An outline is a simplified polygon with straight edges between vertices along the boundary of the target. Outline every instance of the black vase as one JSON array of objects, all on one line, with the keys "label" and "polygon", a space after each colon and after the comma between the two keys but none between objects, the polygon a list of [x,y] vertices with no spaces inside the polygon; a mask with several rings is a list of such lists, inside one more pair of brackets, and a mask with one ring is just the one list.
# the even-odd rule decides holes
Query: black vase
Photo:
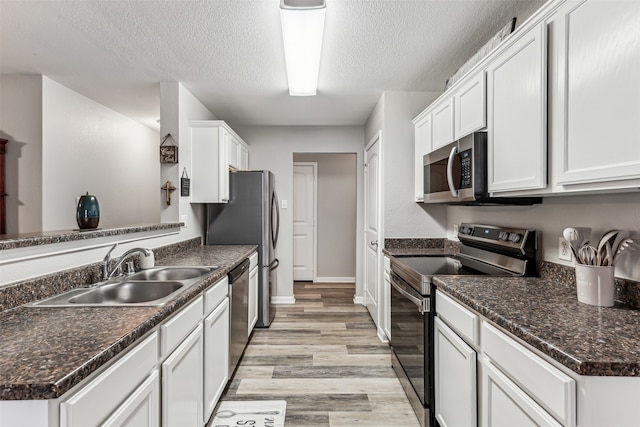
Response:
[{"label": "black vase", "polygon": [[97,229],[100,217],[100,210],[97,198],[87,192],[87,193],[79,198],[76,214],[77,224],[81,230],[88,229]]}]

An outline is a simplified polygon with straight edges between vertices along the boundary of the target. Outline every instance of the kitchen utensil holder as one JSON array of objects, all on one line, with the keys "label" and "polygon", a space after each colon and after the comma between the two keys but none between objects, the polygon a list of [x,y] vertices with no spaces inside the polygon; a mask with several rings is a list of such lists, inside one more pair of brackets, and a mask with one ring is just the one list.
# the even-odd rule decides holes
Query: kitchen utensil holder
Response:
[{"label": "kitchen utensil holder", "polygon": [[576,277],[577,297],[579,302],[597,306],[608,307],[613,306],[614,302],[615,281],[614,280],[615,266],[596,266],[577,264],[575,267]]}]

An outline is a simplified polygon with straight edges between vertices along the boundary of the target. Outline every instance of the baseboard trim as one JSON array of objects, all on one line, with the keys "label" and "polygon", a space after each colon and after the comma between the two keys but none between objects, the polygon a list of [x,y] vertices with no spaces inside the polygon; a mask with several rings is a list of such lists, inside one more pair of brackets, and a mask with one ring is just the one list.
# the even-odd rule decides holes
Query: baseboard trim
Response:
[{"label": "baseboard trim", "polygon": [[272,296],[270,301],[274,304],[278,304],[287,305],[295,304],[296,301],[294,296]]},{"label": "baseboard trim", "polygon": [[364,298],[361,296],[354,296],[354,300],[353,298],[354,304],[356,304],[364,305]]},{"label": "baseboard trim", "polygon": [[315,277],[313,282],[330,283],[355,283],[355,277]]}]

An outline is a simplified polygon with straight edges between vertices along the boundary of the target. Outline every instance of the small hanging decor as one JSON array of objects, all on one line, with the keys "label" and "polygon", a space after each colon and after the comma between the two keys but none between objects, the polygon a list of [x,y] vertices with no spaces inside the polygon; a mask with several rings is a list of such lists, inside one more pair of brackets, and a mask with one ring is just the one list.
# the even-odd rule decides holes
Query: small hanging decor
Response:
[{"label": "small hanging decor", "polygon": [[161,188],[161,190],[166,192],[165,197],[165,199],[167,206],[171,205],[171,193],[176,190],[176,187],[172,185],[171,181],[167,181]]},{"label": "small hanging decor", "polygon": [[190,194],[190,177],[189,179],[186,169],[184,167],[183,172],[181,179],[181,196],[189,196]]},{"label": "small hanging decor", "polygon": [[[170,133],[168,133],[163,139],[160,146],[160,163],[178,163],[178,147]],[[169,139],[171,140],[169,144],[166,144]]]}]

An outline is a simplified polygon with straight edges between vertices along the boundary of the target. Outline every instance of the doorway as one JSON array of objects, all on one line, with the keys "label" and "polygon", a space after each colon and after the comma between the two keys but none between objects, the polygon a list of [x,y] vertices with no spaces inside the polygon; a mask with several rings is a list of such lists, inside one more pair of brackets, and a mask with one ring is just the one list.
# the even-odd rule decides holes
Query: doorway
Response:
[{"label": "doorway", "polygon": [[[356,153],[294,153],[292,204],[294,223],[293,239],[294,281],[307,281],[321,283],[355,283],[356,269],[357,168]],[[315,164],[315,179],[313,179],[313,169]]]}]

